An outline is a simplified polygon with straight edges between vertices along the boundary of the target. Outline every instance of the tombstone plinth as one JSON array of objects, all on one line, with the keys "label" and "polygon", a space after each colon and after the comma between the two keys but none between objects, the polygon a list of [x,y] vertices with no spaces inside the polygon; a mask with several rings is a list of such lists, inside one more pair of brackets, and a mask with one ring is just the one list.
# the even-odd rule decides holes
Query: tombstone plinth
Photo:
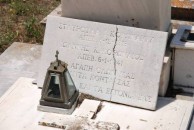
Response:
[{"label": "tombstone plinth", "polygon": [[169,25],[170,27],[171,13],[171,1],[169,0],[121,0],[68,0],[61,0],[62,4],[62,16],[72,18],[87,20],[106,23],[122,25],[131,26],[148,29],[164,31],[168,31]]}]

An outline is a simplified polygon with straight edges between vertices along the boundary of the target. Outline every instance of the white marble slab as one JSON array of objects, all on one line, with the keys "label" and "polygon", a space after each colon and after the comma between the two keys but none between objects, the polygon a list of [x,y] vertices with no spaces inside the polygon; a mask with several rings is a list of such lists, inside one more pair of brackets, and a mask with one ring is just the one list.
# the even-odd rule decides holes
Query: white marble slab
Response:
[{"label": "white marble slab", "polygon": [[100,121],[106,121],[115,123],[119,124],[121,130],[189,130],[189,126],[191,119],[193,110],[193,106],[194,102],[188,101],[178,100],[166,98],[160,98],[158,101],[157,110],[155,111],[151,111],[139,109],[132,107],[105,102],[102,103],[102,107],[101,111],[97,114],[97,116],[95,120]]},{"label": "white marble slab", "polygon": [[75,83],[76,87],[78,87],[81,92],[87,93],[92,95],[96,97],[100,97],[105,100],[110,100],[110,94],[106,94],[102,93],[99,87],[103,87],[105,91],[107,88],[112,89],[113,82],[114,78],[114,64],[113,57],[112,53],[115,42],[116,36],[115,37],[116,31],[116,27],[113,25],[76,20],[60,17],[49,16],[47,20],[46,32],[45,34],[42,55],[39,74],[38,82],[38,86],[42,87],[46,72],[46,71],[51,61],[55,60],[55,54],[57,49],[60,53],[58,58],[68,63],[68,67],[71,75]]},{"label": "white marble slab", "polygon": [[[56,123],[56,125],[54,126],[61,125],[65,125],[62,127],[67,127],[68,130],[71,130],[80,128],[80,130],[90,129],[94,129],[97,130],[96,126],[103,129],[108,128],[116,130],[118,129],[118,125],[114,123],[105,122],[101,122],[84,118],[74,116],[70,115],[63,115],[57,114],[38,111],[37,108],[41,95],[41,90],[37,86],[32,84],[32,81],[35,79],[21,77],[17,80],[0,99],[0,130],[52,130],[56,130],[56,128],[52,127],[47,127],[44,125],[39,125],[40,122],[44,124],[46,123],[51,125],[51,126]],[[88,114],[90,109],[87,109]],[[51,117],[53,118],[48,118]]]},{"label": "white marble slab", "polygon": [[73,116],[80,117],[89,118],[87,119],[92,119],[96,114],[99,108],[101,102],[100,101],[96,101],[87,99],[84,99],[84,100],[78,108],[74,111]]},{"label": "white marble slab", "polygon": [[194,93],[194,55],[194,42],[188,41],[187,42],[181,41],[181,37],[182,38],[185,31],[186,30],[190,30],[194,31],[194,27],[189,25],[181,25],[173,39],[171,43],[171,48],[175,49],[174,50],[174,87],[183,89],[186,92],[190,92]]},{"label": "white marble slab", "polygon": [[135,106],[154,110],[155,109],[159,86],[161,71],[162,71],[163,59],[168,36],[168,32],[162,32],[115,25],[92,22],[61,17],[49,16],[48,19],[45,36],[38,81],[38,86],[42,87],[46,71],[51,61],[55,60],[55,53],[57,49],[60,53],[59,58],[69,64],[69,69],[76,86],[79,88],[80,92],[86,93],[101,99]]},{"label": "white marble slab", "polygon": [[2,96],[5,91],[19,78],[17,77],[27,77],[32,78],[30,77],[36,78],[38,74],[39,60],[41,56],[41,53],[42,45],[32,44],[22,43],[14,42],[7,50],[0,55],[0,96]]},{"label": "white marble slab", "polygon": [[180,88],[184,90],[186,92],[194,93],[194,62],[194,50],[180,49],[175,49],[175,53],[174,68],[174,87],[176,88]]},{"label": "white marble slab", "polygon": [[116,102],[122,103],[139,107],[146,108],[150,108],[154,110],[156,105],[158,93],[160,78],[161,73],[162,69],[162,64],[167,42],[167,33],[163,33],[161,32],[148,30],[129,27],[121,26],[117,26],[118,31],[117,34],[117,38],[115,50],[115,61],[118,62],[115,66],[116,70],[116,76],[112,92],[111,101]]},{"label": "white marble slab", "polygon": [[[93,119],[95,122],[102,121],[115,123],[119,125],[121,130],[128,128],[129,129],[134,130],[145,129],[145,130],[149,129],[154,130],[154,129],[161,130],[186,130],[189,124],[193,109],[193,102],[180,100],[175,100],[166,98],[162,98],[158,100],[157,111],[150,111],[118,104],[110,103],[103,101],[101,105],[102,106],[96,114],[96,118]],[[38,126],[38,122],[48,113],[37,111],[37,106],[39,102],[41,91],[37,86],[32,84],[33,79],[25,78],[20,78],[0,99],[0,129],[2,130],[6,129],[7,130],[51,130],[55,130],[56,128],[47,127],[39,125]],[[91,109],[87,109],[87,102],[83,102],[83,106],[85,106],[88,114]],[[58,116],[53,116],[53,119],[49,119],[48,123],[56,120]],[[59,116],[65,118],[64,120],[60,120],[62,123],[66,118],[63,116]],[[95,100],[91,105],[96,103]],[[71,119],[73,118],[71,115]]]},{"label": "white marble slab", "polygon": [[72,18],[88,20],[107,23],[122,25],[139,27],[141,28],[157,30],[164,31],[168,31],[169,25],[170,27],[171,13],[171,1],[169,0],[61,0],[62,6],[62,16]]}]

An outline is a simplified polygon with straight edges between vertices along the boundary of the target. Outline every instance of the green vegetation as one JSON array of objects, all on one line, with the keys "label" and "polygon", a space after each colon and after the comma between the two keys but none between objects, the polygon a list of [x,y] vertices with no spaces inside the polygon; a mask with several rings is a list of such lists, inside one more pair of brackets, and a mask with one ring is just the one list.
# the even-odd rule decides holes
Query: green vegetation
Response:
[{"label": "green vegetation", "polygon": [[60,1],[61,0],[0,0],[0,52],[3,52],[9,45],[15,41],[19,42],[32,43],[42,43],[44,34],[44,26],[40,25],[40,21],[55,8],[59,5]]}]

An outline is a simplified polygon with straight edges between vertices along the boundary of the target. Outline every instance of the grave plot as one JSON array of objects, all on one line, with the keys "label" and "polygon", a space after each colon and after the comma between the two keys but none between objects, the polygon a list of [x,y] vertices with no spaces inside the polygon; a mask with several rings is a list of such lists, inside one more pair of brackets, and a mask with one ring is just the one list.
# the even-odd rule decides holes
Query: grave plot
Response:
[{"label": "grave plot", "polygon": [[99,23],[60,17],[50,16],[48,18],[41,61],[40,71],[38,79],[38,86],[42,87],[45,74],[50,62],[54,60],[54,54],[57,49],[60,53],[58,58],[68,63],[68,69],[69,69],[76,86],[82,93],[86,93],[101,99],[125,104],[148,109],[154,110],[156,106],[159,86],[164,54],[168,35],[168,33],[143,29]]}]

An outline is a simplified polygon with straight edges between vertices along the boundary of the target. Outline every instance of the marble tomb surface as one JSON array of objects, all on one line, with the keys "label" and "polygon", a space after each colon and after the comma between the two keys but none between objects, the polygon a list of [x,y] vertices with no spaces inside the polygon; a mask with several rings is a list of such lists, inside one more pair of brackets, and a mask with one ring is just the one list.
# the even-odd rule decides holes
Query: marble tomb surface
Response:
[{"label": "marble tomb surface", "polygon": [[155,110],[157,101],[160,78],[165,50],[168,36],[168,32],[163,32],[116,25],[107,24],[67,18],[53,16],[49,16],[47,20],[46,30],[43,47],[38,82],[38,86],[42,87],[46,71],[51,61],[53,61],[56,50],[60,51],[59,58],[68,63],[70,72],[74,81],[80,92],[86,93],[104,100],[112,101],[143,108]]}]

